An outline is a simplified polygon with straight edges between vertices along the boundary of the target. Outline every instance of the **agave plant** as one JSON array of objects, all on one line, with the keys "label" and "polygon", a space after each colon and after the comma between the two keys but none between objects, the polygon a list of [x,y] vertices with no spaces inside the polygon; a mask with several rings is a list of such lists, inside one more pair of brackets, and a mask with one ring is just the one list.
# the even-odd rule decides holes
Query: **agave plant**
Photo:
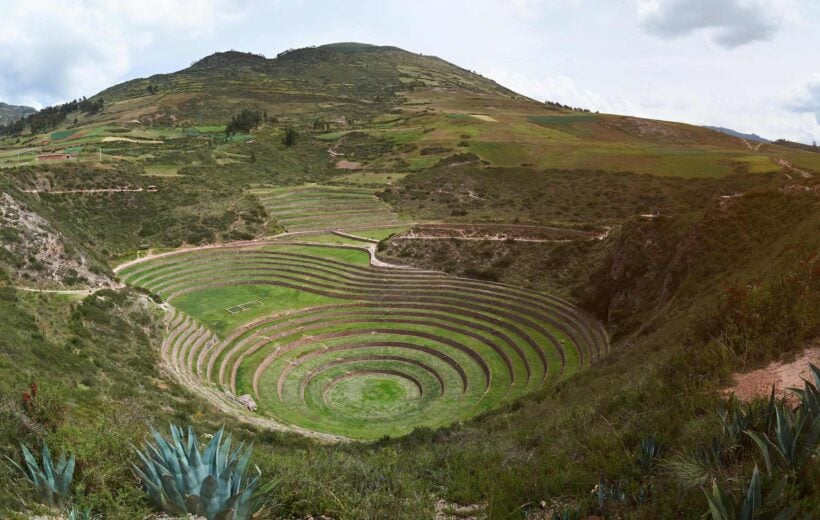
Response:
[{"label": "agave plant", "polygon": [[795,471],[817,451],[817,444],[820,437],[820,416],[813,419],[804,412],[802,406],[796,415],[784,406],[776,406],[776,423],[772,440],[763,432],[746,431],[746,433],[756,444],[764,460],[768,472],[771,473],[774,459],[774,463],[786,470]]},{"label": "agave plant", "polygon": [[810,364],[810,369],[813,375],[814,383],[804,379],[804,389],[794,388],[788,389],[798,396],[800,403],[799,412],[809,420],[812,421],[820,416],[820,369],[814,365]]},{"label": "agave plant", "polygon": [[[762,501],[761,492],[761,485],[760,474],[757,466],[755,466],[750,484],[741,504],[736,504],[736,499],[719,485],[715,479],[713,482],[711,493],[704,491],[708,500],[711,515],[713,520],[752,520],[756,512],[760,510]],[[740,506],[740,515],[737,514],[738,506]]]},{"label": "agave plant", "polygon": [[753,411],[750,407],[745,410],[734,402],[731,402],[731,410],[722,407],[717,411],[724,437],[735,445],[740,444],[742,438],[743,432],[749,428],[753,419]]},{"label": "agave plant", "polygon": [[656,437],[653,435],[642,439],[638,449],[636,460],[640,469],[644,473],[648,473],[654,464],[660,457],[663,447],[661,443],[657,441]]},{"label": "agave plant", "polygon": [[157,507],[168,513],[177,515],[190,514],[202,516],[210,520],[244,520],[250,518],[252,511],[252,496],[259,484],[260,473],[257,467],[254,477],[247,478],[252,449],[241,444],[231,452],[231,434],[224,435],[224,429],[219,429],[201,454],[194,431],[189,427],[186,436],[182,429],[172,424],[170,442],[155,430],[151,432],[155,443],[146,443],[144,451],[136,450],[141,465],[134,465],[134,471],[141,480],[146,491]]},{"label": "agave plant", "polygon": [[626,492],[626,481],[621,479],[609,485],[601,474],[598,485],[594,489],[599,508],[603,511],[607,501],[621,502],[625,501],[627,497]]},{"label": "agave plant", "polygon": [[777,403],[774,386],[772,386],[768,402],[764,405],[760,403],[751,403],[744,406],[736,400],[730,401],[729,409],[721,408],[717,411],[724,438],[730,442],[729,448],[741,445],[744,439],[744,433],[748,430],[756,430],[769,431],[774,427]]},{"label": "agave plant", "polygon": [[55,466],[48,447],[44,442],[42,450],[42,470],[35,458],[25,445],[21,445],[25,468],[12,459],[8,459],[35,487],[41,502],[51,507],[62,506],[70,495],[71,485],[75,464],[75,456],[66,458],[65,454],[61,454]]}]

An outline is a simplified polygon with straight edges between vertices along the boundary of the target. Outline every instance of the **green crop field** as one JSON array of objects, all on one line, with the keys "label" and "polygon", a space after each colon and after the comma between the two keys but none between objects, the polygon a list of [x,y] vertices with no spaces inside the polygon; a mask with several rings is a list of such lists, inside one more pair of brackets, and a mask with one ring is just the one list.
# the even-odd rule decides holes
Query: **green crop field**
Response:
[{"label": "green crop field", "polygon": [[270,215],[275,217],[279,224],[287,231],[347,230],[364,229],[376,227],[397,227],[403,220],[389,209],[391,208],[376,197],[373,189],[365,188],[348,188],[328,186],[308,185],[302,187],[253,191]]},{"label": "green crop field", "polygon": [[507,286],[451,277],[441,273],[411,269],[370,267],[362,250],[328,246],[306,246],[288,242],[254,247],[209,249],[166,255],[131,265],[118,273],[124,282],[152,291],[173,306],[163,353],[166,363],[202,388],[229,388],[234,395],[251,394],[264,416],[285,427],[361,439],[403,435],[420,426],[437,427],[473,417],[568,376],[604,353],[608,346],[603,328],[571,304],[547,295]]}]

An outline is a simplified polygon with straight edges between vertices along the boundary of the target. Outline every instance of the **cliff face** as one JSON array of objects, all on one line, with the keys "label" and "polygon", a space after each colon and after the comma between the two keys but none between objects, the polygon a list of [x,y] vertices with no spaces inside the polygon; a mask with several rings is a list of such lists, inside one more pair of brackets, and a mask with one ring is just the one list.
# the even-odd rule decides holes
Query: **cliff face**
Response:
[{"label": "cliff face", "polygon": [[89,258],[72,246],[64,235],[54,229],[43,217],[27,208],[7,193],[0,193],[0,263],[8,266],[19,280],[24,280],[28,283],[55,289],[83,287],[99,288],[104,287],[113,287],[114,283]]}]

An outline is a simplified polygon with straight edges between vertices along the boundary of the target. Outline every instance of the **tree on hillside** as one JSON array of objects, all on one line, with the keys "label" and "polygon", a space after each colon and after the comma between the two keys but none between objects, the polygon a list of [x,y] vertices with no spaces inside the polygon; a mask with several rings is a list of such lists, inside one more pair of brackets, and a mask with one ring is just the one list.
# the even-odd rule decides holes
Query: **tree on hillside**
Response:
[{"label": "tree on hillside", "polygon": [[262,120],[260,112],[247,109],[243,109],[238,115],[232,117],[226,126],[226,135],[229,136],[241,132],[249,132],[259,126]]},{"label": "tree on hillside", "polygon": [[324,131],[330,130],[330,123],[322,118],[316,118],[318,119],[314,120],[313,126],[314,130],[326,130]]},{"label": "tree on hillside", "polygon": [[0,126],[0,136],[5,135],[19,135],[28,127],[33,134],[49,131],[56,128],[66,120],[69,114],[79,112],[94,115],[104,110],[104,101],[101,97],[94,102],[84,97],[64,104],[47,107],[26,117],[8,125]]},{"label": "tree on hillside", "polygon": [[285,129],[285,133],[283,139],[283,143],[287,146],[292,146],[296,144],[298,137],[298,132],[293,126],[289,126]]}]

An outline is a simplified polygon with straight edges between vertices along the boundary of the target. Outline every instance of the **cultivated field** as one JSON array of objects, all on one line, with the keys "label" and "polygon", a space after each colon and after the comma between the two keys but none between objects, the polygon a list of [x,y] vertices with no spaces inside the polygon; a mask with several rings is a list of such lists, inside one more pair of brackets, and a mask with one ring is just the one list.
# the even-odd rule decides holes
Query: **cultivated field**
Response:
[{"label": "cultivated field", "polygon": [[223,388],[235,395],[250,394],[259,406],[259,413],[284,427],[360,439],[402,435],[419,426],[436,427],[465,420],[566,377],[606,352],[609,343],[601,326],[572,305],[551,296],[508,286],[452,277],[438,272],[370,266],[366,252],[352,248],[276,244],[214,248],[168,255],[131,265],[119,273],[124,282],[150,290],[175,307],[169,315],[169,331],[162,353],[165,362],[187,385],[219,396]]},{"label": "cultivated field", "polygon": [[327,230],[350,230],[374,228],[399,227],[402,221],[390,208],[376,197],[372,189],[310,185],[303,187],[252,191],[258,198],[269,214],[273,216],[286,231],[293,232]]}]

